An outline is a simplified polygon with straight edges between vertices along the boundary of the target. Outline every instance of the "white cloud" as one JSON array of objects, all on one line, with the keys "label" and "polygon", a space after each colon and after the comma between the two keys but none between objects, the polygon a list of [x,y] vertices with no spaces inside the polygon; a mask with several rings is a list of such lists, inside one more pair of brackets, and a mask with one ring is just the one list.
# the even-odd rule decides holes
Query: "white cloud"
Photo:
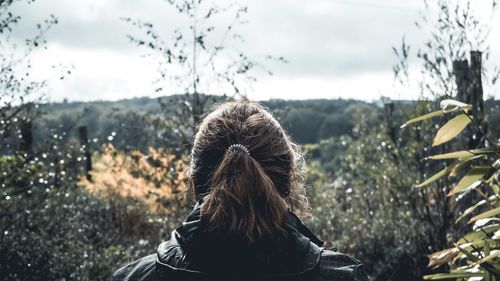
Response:
[{"label": "white cloud", "polygon": [[[32,58],[33,68],[33,76],[38,79],[49,78],[49,85],[52,89],[50,100],[59,101],[65,98],[72,100],[114,100],[149,95],[154,92],[151,83],[154,72],[154,66],[146,60],[137,54],[129,55],[104,49],[88,49],[69,48],[55,44],[50,44],[48,49],[35,52]],[[71,75],[67,75],[64,80],[59,80],[59,66],[55,70],[50,66],[56,62],[62,62],[66,67],[70,64],[74,66]]]},{"label": "white cloud", "polygon": [[391,88],[393,77],[392,73],[386,71],[352,75],[329,79],[311,77],[297,78],[279,78],[275,77],[262,80],[255,85],[255,92],[253,96],[257,100],[278,99],[326,99],[339,98],[346,99],[375,100],[382,96],[400,99],[406,99],[417,98],[406,96],[404,97],[396,96]]},{"label": "white cloud", "polygon": [[[391,67],[395,62],[391,47],[399,44],[403,34],[414,47],[424,39],[425,34],[417,30],[413,24],[423,3],[419,0],[404,1],[388,0],[371,1],[331,0],[312,0],[308,1],[292,0],[254,0],[240,2],[249,6],[248,24],[240,28],[241,33],[246,40],[240,47],[253,56],[259,59],[267,54],[285,56],[290,64],[267,64],[276,76],[260,76],[249,96],[257,99],[278,98],[357,98],[367,100],[377,99],[380,95],[393,96]],[[155,24],[166,40],[171,30],[185,23],[181,17],[162,0],[81,0],[77,1],[57,0],[44,0],[28,5],[19,4],[15,9],[23,18],[14,35],[20,40],[32,34],[36,23],[40,22],[50,14],[55,14],[61,22],[48,32],[49,50],[37,52],[33,59],[37,75],[47,77],[52,65],[57,63],[74,64],[75,69],[68,79],[52,81],[52,100],[60,100],[65,97],[71,100],[116,99],[153,94],[152,80],[155,75],[155,65],[139,56],[145,51],[131,46],[126,39],[126,34],[135,32],[134,28],[120,20],[121,17],[141,18]],[[492,40],[492,60],[500,58],[500,40]],[[500,22],[497,17],[492,34],[500,33]],[[228,0],[217,1],[221,6]],[[224,23],[224,19],[219,19],[216,24]]]}]

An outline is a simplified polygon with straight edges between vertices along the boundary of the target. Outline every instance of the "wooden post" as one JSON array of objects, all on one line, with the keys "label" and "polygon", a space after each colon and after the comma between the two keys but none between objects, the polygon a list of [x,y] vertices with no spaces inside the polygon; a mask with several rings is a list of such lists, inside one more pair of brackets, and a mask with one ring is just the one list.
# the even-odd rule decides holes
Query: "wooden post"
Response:
[{"label": "wooden post", "polygon": [[200,99],[200,94],[196,91],[192,94],[193,96],[191,107],[192,107],[193,129],[193,136],[195,132],[195,128],[199,125],[197,124],[201,121],[201,117],[203,113],[203,106]]},{"label": "wooden post", "polygon": [[[470,56],[471,64],[468,64],[467,60],[453,61],[453,71],[457,88],[457,99],[468,104],[472,105],[471,114],[474,118],[474,122],[480,126],[483,126],[484,114],[483,87],[482,89],[482,53],[478,51],[471,51]],[[468,145],[469,149],[476,148],[483,139],[486,127],[481,127],[480,130],[473,131],[468,141]]]},{"label": "wooden post", "polygon": [[91,181],[91,176],[89,172],[92,170],[92,164],[90,151],[88,142],[88,138],[87,127],[85,126],[81,126],[79,127],[78,128],[79,140],[80,142],[81,150],[83,150],[84,158],[84,174],[89,181]]},{"label": "wooden post", "polygon": [[457,86],[457,94],[456,99],[460,101],[465,102],[468,95],[467,91],[468,83],[468,61],[466,60],[461,60],[457,61],[453,61],[453,73],[455,77],[455,82]]},{"label": "wooden post", "polygon": [[470,82],[470,97],[469,101],[473,106],[472,111],[473,115],[478,121],[480,124],[484,118],[484,103],[483,98],[482,75],[482,53],[478,51],[471,51],[470,55],[471,57],[471,62],[469,70]]},{"label": "wooden post", "polygon": [[393,118],[394,110],[395,106],[393,101],[389,101],[389,102],[384,103],[384,113],[386,121],[387,127],[387,132],[391,139],[396,145],[397,142],[397,135],[396,126],[394,126]]},{"label": "wooden post", "polygon": [[20,150],[25,156],[25,162],[30,162],[33,158],[33,138],[32,125],[32,121],[28,120],[30,121],[25,121],[21,122],[21,127],[20,129],[21,133]]}]

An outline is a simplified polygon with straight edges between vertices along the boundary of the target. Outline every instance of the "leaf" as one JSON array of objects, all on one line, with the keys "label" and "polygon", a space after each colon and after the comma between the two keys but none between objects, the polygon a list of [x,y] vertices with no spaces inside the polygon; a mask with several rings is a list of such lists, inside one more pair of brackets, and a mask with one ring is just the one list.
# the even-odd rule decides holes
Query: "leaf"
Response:
[{"label": "leaf", "polygon": [[481,259],[474,263],[477,264],[481,264],[485,262],[487,262],[495,258],[496,257],[500,256],[500,250],[492,250],[490,254]]},{"label": "leaf", "polygon": [[468,151],[456,151],[458,152],[454,152],[443,154],[435,155],[424,158],[424,160],[438,160],[445,159],[464,158],[469,157],[474,155],[474,154]]},{"label": "leaf", "polygon": [[441,127],[438,131],[433,141],[432,146],[436,146],[447,142],[456,137],[472,120],[465,114],[461,114],[449,120],[443,127]]},{"label": "leaf", "polygon": [[[476,256],[474,256],[471,252],[466,250],[464,246],[463,248],[464,245],[460,245],[456,244],[455,245],[460,252],[461,252],[471,260],[475,262],[479,260]],[[471,243],[467,243],[466,246],[466,247],[470,246]]]},{"label": "leaf", "polygon": [[478,183],[477,182],[480,184],[481,181],[485,175],[486,174],[491,170],[491,167],[487,166],[476,166],[471,169],[452,189],[448,194],[448,196],[450,196],[467,190],[475,184],[474,188],[477,187]]},{"label": "leaf", "polygon": [[473,230],[475,231],[480,229],[484,229],[484,227],[489,226],[494,224],[498,224],[500,222],[500,218],[495,217],[491,217],[489,218],[479,219],[473,223]]},{"label": "leaf", "polygon": [[459,250],[466,255],[468,259],[478,264],[484,269],[497,275],[500,275],[500,271],[496,269],[497,268],[491,266],[491,264],[486,261],[484,261],[488,264],[478,263],[480,259],[478,258],[470,252],[461,247],[456,245]]},{"label": "leaf", "polygon": [[486,241],[485,239],[484,244],[484,248],[483,246],[484,254],[485,256],[489,256],[490,254],[490,244],[487,239]]},{"label": "leaf", "polygon": [[467,112],[471,107],[472,109],[472,105],[467,104],[462,102],[451,99],[441,100],[440,105],[441,109],[446,112],[451,112],[459,109],[460,108]]},{"label": "leaf", "polygon": [[432,176],[416,186],[417,187],[422,187],[427,185],[435,181],[449,173],[458,163],[455,163],[451,165],[447,167],[446,167]]},{"label": "leaf", "polygon": [[[466,234],[460,239],[455,243],[460,246],[466,248],[472,245],[473,246],[478,247],[482,247],[484,243],[484,239],[485,239],[490,235],[494,233],[500,229],[500,225],[496,224],[494,225],[490,225],[476,229],[475,231],[470,232]],[[493,246],[497,246],[500,241],[496,241]]]},{"label": "leaf", "polygon": [[450,261],[456,257],[459,253],[459,250],[455,247],[456,248],[451,248],[447,249],[437,252],[428,255],[429,260],[429,264],[426,266],[429,267],[436,268]]},{"label": "leaf", "polygon": [[[455,223],[457,223],[465,217],[471,213],[475,210],[480,206],[484,205],[487,201],[483,199],[483,200],[480,201],[467,209],[466,209],[460,217],[456,219]],[[493,202],[493,201],[497,200],[497,196],[493,195],[489,197],[488,200],[489,201]]]},{"label": "leaf", "polygon": [[[483,228],[489,233],[484,233],[480,231],[477,231],[469,233],[457,242],[455,247],[439,251],[428,255],[429,261],[428,267],[437,268],[442,265],[465,255],[471,255],[470,250],[482,249],[485,244],[485,240],[486,235],[490,234],[497,229],[491,227],[489,228]],[[499,242],[493,241],[490,247],[499,247]],[[479,259],[473,256],[472,257],[474,262],[478,261]],[[498,225],[493,226],[498,229]]]},{"label": "leaf", "polygon": [[468,223],[472,223],[480,219],[489,218],[496,215],[500,214],[500,207],[496,207],[498,208],[492,209],[490,210],[482,213],[470,219]]},{"label": "leaf", "polygon": [[484,275],[483,273],[479,272],[460,272],[456,273],[440,273],[431,275],[427,275],[422,278],[425,280],[436,280],[447,279],[460,278],[479,277],[483,277]]},{"label": "leaf", "polygon": [[451,171],[449,175],[451,177],[455,177],[465,168],[468,163],[474,160],[483,158],[485,156],[481,155],[475,155],[475,156],[459,160],[459,161]]},{"label": "leaf", "polygon": [[442,110],[438,110],[418,117],[413,118],[405,122],[401,127],[402,128],[406,127],[407,125],[421,121],[422,121],[438,116],[442,115],[446,112]]},{"label": "leaf", "polygon": [[500,193],[500,187],[496,184],[490,184],[491,189],[493,190],[494,194],[499,195]]},{"label": "leaf", "polygon": [[472,150],[466,150],[453,152],[426,157],[425,160],[434,160],[451,159],[460,158],[458,159],[466,158],[479,154],[489,154],[494,152],[493,149],[476,149]]}]

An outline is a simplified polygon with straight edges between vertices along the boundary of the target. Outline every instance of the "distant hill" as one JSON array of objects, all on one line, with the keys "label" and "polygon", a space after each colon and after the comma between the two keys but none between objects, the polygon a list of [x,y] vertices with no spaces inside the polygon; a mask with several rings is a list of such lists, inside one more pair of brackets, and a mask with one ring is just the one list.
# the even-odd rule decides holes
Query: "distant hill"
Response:
[{"label": "distant hill", "polygon": [[[88,127],[89,138],[93,138],[110,135],[116,127],[121,125],[121,121],[131,121],[126,118],[138,114],[158,114],[167,115],[172,114],[178,110],[178,103],[182,101],[181,95],[161,97],[164,105],[163,111],[157,99],[147,97],[113,101],[78,102],[45,104],[40,107],[43,113],[42,117],[36,121],[36,139],[43,139],[47,132],[43,128],[54,128],[67,129],[71,127],[84,125]],[[292,101],[282,100],[272,100],[263,102],[278,118],[296,141],[301,143],[316,142],[319,137],[327,137],[331,135],[347,133],[352,126],[352,120],[349,113],[354,107],[362,105],[370,107],[375,110],[376,106],[362,101],[337,99],[333,100],[323,99],[319,100]],[[338,123],[339,129],[333,128],[327,133],[320,134],[321,126],[326,126],[325,120],[329,123]],[[220,97],[212,97],[209,105],[220,100]]]},{"label": "distant hill", "polygon": [[[145,149],[149,146],[160,146],[166,144],[171,134],[157,132],[152,123],[161,120],[168,120],[169,116],[174,116],[179,113],[182,107],[180,105],[184,100],[182,95],[161,97],[162,108],[158,99],[146,97],[111,101],[75,102],[52,103],[40,105],[40,109],[43,114],[35,120],[33,127],[35,147],[38,142],[45,140],[56,134],[67,139],[76,137],[78,126],[86,126],[89,139],[97,144],[104,140],[110,141],[117,146],[124,149],[133,148]],[[271,100],[263,102],[276,116],[295,141],[302,144],[319,142],[319,140],[352,133],[356,115],[367,113],[377,114],[382,112],[384,105],[380,102],[372,103],[356,100],[332,99],[320,99],[316,100]],[[485,112],[495,121],[490,123],[490,130],[500,131],[500,101],[488,100],[485,106]],[[411,107],[416,101],[393,101],[398,107]],[[217,96],[210,96],[207,107],[223,98]],[[395,120],[395,124],[402,124],[405,120]]]}]

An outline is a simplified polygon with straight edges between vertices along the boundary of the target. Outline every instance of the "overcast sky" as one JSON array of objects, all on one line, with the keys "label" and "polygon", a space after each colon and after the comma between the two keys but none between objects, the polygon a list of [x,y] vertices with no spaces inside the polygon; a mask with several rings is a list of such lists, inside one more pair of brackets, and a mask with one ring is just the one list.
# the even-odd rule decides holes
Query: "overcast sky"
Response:
[{"label": "overcast sky", "polygon": [[[294,99],[325,98],[351,98],[367,100],[376,100],[383,96],[407,99],[415,96],[399,96],[394,93],[392,67],[396,60],[390,47],[399,45],[403,36],[415,47],[425,39],[426,33],[418,30],[414,24],[423,8],[422,0],[372,0],[254,0],[239,2],[248,7],[248,23],[238,29],[246,42],[240,47],[253,58],[264,63],[275,75],[269,76],[262,72],[257,73],[258,80],[246,93],[250,98],[262,100],[273,98]],[[32,34],[36,23],[54,14],[60,22],[47,33],[48,50],[38,51],[32,57],[36,77],[55,77],[51,66],[59,63],[74,66],[73,73],[64,80],[52,79],[50,100],[59,101],[66,97],[69,101],[82,100],[113,100],[144,96],[155,96],[152,82],[156,73],[156,63],[141,56],[148,52],[129,43],[126,35],[136,32],[132,26],[119,18],[125,17],[138,18],[153,23],[165,39],[169,38],[172,30],[185,23],[164,0],[37,0],[34,4],[15,3],[14,11],[22,17],[22,21],[14,31],[14,36],[20,40]],[[492,60],[500,61],[500,40],[496,40],[500,31],[500,22],[497,17],[491,34]],[[285,57],[290,63],[266,62],[263,58],[268,54]],[[227,24],[223,16],[216,24]]]}]

